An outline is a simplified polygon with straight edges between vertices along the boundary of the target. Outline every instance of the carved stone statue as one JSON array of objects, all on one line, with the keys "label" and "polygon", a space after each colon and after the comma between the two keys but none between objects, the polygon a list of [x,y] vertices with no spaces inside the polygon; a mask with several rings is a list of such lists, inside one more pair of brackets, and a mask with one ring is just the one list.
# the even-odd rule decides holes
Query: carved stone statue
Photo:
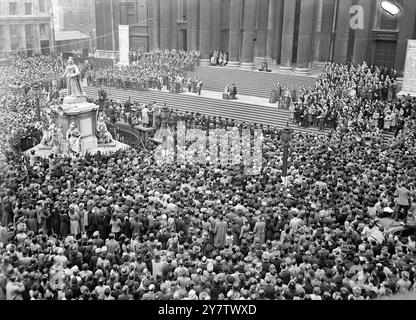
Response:
[{"label": "carved stone statue", "polygon": [[62,151],[61,146],[62,148],[62,142],[64,138],[63,136],[62,129],[60,128],[56,128],[53,140],[53,147],[52,152],[56,154],[60,153]]},{"label": "carved stone statue", "polygon": [[55,134],[55,124],[51,124],[48,129],[44,134],[40,143],[42,146],[53,147],[54,138]]},{"label": "carved stone statue", "polygon": [[69,57],[65,72],[62,77],[66,77],[67,89],[67,96],[76,97],[82,97],[83,95],[80,80],[80,72],[78,68],[73,62],[73,58]]},{"label": "carved stone statue", "polygon": [[99,144],[108,143],[109,143],[113,142],[113,138],[111,134],[108,130],[105,122],[102,116],[100,116],[97,123],[97,130],[96,134],[98,141]]},{"label": "carved stone statue", "polygon": [[69,127],[69,128],[66,133],[66,139],[67,139],[69,143],[68,148],[69,153],[71,154],[78,155],[81,151],[81,140],[82,136],[81,133],[78,128],[77,129],[74,122],[72,122]]}]

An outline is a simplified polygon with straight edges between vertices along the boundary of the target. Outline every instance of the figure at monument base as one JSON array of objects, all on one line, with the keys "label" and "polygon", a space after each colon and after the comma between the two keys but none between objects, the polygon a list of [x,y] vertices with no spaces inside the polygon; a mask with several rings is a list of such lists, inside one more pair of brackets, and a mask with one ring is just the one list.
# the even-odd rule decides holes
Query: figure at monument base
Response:
[{"label": "figure at monument base", "polygon": [[78,128],[77,129],[74,122],[72,122],[69,127],[69,128],[66,133],[66,139],[67,139],[69,143],[68,148],[69,154],[75,155],[79,155],[81,151],[81,137],[82,139],[81,133]]},{"label": "figure at monument base", "polygon": [[110,132],[108,131],[107,126],[102,116],[100,116],[97,123],[97,133],[96,135],[98,140],[98,144],[107,144],[113,142],[113,138]]}]

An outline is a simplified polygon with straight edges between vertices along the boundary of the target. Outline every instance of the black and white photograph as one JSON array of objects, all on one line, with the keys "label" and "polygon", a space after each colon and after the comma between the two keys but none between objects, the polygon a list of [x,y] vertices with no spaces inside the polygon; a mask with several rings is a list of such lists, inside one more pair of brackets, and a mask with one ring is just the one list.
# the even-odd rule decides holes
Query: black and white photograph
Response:
[{"label": "black and white photograph", "polygon": [[301,312],[305,301],[322,300],[316,310],[322,313],[331,303],[369,301],[416,300],[416,0],[0,0],[0,301],[13,309],[19,308],[14,300],[27,301],[29,313],[35,299],[54,304],[61,300],[70,300],[106,310],[129,303],[138,315],[150,311],[149,319],[228,318],[266,319],[292,300],[303,301],[290,305],[291,312]]}]

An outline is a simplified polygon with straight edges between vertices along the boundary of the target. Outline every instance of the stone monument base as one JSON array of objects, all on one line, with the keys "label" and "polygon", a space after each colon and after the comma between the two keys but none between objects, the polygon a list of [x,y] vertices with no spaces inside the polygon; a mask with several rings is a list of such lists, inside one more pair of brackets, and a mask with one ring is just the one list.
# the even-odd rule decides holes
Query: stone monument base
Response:
[{"label": "stone monument base", "polygon": [[[122,143],[118,141],[114,141],[113,143],[107,144],[99,144],[92,148],[87,149],[88,153],[93,155],[99,152],[104,155],[107,155],[116,152],[120,150],[125,150],[131,148],[126,144]],[[47,159],[50,155],[54,153],[53,148],[46,147],[44,146],[38,145],[26,151],[25,154],[30,157],[32,151],[34,151],[36,156]],[[56,154],[61,155],[68,155],[68,146],[66,143],[66,148],[64,145],[59,152],[56,152]],[[85,156],[85,153],[82,153],[82,156]]]},{"label": "stone monument base", "polygon": [[69,143],[66,139],[66,133],[71,123],[75,123],[76,129],[77,127],[81,134],[81,148],[80,152],[83,157],[87,153],[94,154],[98,152],[106,154],[120,150],[129,148],[129,146],[123,143],[114,140],[114,142],[110,144],[99,145],[96,135],[97,117],[97,112],[100,106],[87,102],[86,97],[75,97],[67,96],[63,99],[63,103],[59,105],[51,106],[51,108],[54,118],[55,127],[62,132],[63,139],[60,144],[62,146],[58,152],[52,147],[39,144],[26,152],[29,156],[33,150],[36,156],[47,157],[52,153],[65,154],[69,154]]}]

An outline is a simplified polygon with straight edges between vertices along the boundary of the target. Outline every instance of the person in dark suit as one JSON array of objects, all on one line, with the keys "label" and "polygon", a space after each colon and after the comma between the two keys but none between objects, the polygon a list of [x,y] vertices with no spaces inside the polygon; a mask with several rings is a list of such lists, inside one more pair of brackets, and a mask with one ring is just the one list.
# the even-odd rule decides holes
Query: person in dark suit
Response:
[{"label": "person in dark suit", "polygon": [[234,84],[232,84],[230,92],[231,98],[232,99],[238,99],[236,98],[237,90],[236,85]]}]

